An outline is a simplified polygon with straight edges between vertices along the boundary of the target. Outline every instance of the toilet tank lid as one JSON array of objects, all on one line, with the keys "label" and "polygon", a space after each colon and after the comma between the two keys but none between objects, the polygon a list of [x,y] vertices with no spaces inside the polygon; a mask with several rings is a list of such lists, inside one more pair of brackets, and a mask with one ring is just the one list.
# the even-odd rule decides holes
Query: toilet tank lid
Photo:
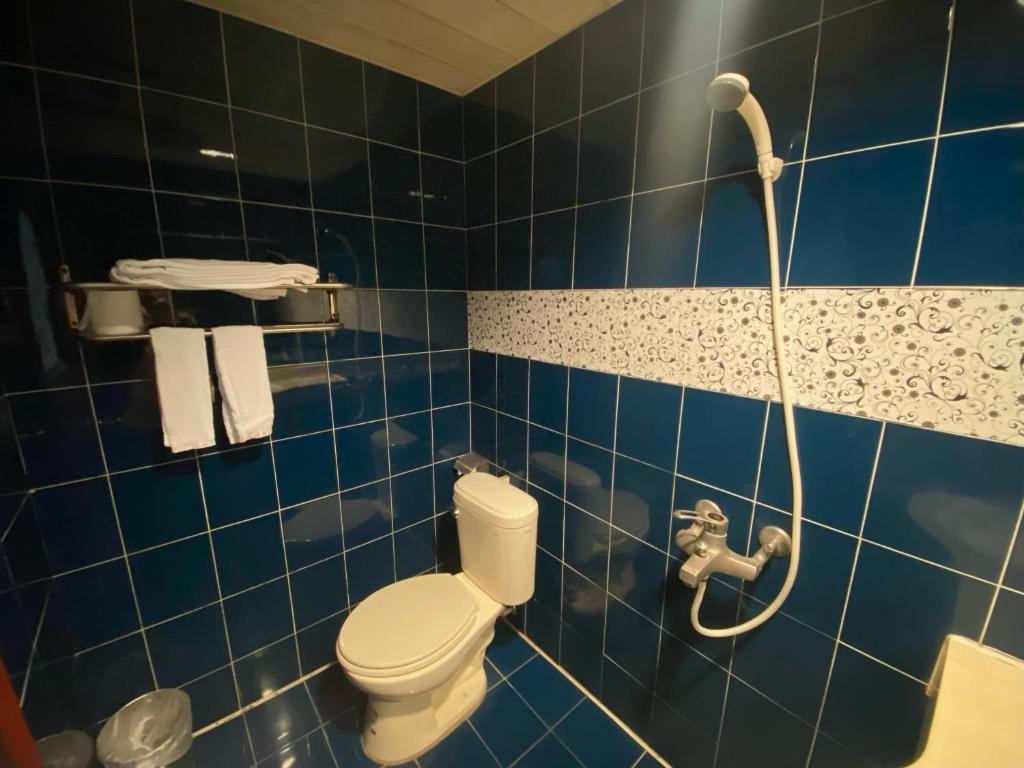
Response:
[{"label": "toilet tank lid", "polygon": [[492,525],[502,528],[518,528],[529,525],[537,520],[538,506],[533,497],[511,485],[510,481],[482,472],[472,472],[458,479],[455,485],[454,499],[456,508],[461,512],[468,512],[479,516]]}]

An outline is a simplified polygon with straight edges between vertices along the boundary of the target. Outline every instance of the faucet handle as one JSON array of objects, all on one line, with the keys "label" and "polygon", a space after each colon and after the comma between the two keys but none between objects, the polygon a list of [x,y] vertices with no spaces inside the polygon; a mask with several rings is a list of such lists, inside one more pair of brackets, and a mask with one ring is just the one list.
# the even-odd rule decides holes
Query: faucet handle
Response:
[{"label": "faucet handle", "polygon": [[697,502],[694,510],[676,510],[672,512],[673,518],[680,520],[691,520],[707,529],[710,533],[725,533],[728,529],[728,519],[721,511],[720,507],[714,502],[708,499],[702,499]]}]

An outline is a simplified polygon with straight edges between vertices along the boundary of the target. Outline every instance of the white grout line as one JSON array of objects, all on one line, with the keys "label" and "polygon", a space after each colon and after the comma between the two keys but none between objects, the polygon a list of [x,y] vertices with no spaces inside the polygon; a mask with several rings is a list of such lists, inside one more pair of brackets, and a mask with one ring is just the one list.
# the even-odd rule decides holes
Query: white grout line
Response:
[{"label": "white grout line", "polygon": [[1024,520],[1024,500],[1022,502],[1015,525],[1010,537],[1006,554],[1001,568],[993,595],[978,639],[981,644],[985,642],[998,599],[1003,589],[1006,576]]},{"label": "white grout line", "polygon": [[641,6],[640,56],[637,79],[638,94],[635,106],[636,113],[634,122],[633,139],[633,154],[630,178],[630,202],[627,226],[623,284],[624,289],[629,286],[629,268],[632,240],[632,234],[636,192],[637,163],[640,139],[640,119],[643,100],[643,71],[646,30],[646,24],[647,4],[645,0]]}]

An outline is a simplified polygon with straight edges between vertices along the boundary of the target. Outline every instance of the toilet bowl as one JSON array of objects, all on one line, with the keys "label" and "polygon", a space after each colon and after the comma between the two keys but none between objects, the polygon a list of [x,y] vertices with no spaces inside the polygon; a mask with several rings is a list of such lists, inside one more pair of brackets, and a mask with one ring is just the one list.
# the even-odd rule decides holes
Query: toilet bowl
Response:
[{"label": "toilet bowl", "polygon": [[1024,764],[1024,735],[1021,728],[1021,719],[1024,714],[1024,661],[961,636],[949,635],[946,639],[927,688],[927,693],[934,701],[925,729],[924,749],[920,757],[907,768],[962,768],[969,766],[1007,768]]},{"label": "toilet bowl", "polygon": [[373,593],[354,609],[340,632],[335,650],[341,666],[354,685],[369,696],[361,741],[368,758],[389,766],[409,762],[430,749],[467,718],[481,702],[487,689],[483,655],[494,636],[494,622],[508,607],[527,601],[533,594],[538,503],[530,496],[495,476],[475,472],[462,477],[455,485],[455,509],[463,571],[457,574],[428,574],[398,581]]}]

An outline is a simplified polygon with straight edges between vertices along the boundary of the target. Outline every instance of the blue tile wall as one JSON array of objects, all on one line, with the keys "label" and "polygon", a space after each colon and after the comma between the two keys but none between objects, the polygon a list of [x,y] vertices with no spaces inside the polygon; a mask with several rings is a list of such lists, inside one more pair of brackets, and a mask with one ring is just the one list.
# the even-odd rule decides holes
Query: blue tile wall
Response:
[{"label": "blue tile wall", "polygon": [[[192,693],[197,727],[207,724],[333,660],[338,627],[351,607],[381,585],[439,568],[438,550],[450,551],[454,527],[437,521],[450,510],[452,459],[469,449],[463,98],[292,37],[179,0],[91,0],[61,12],[50,0],[17,0],[0,10],[0,79],[5,118],[0,133],[0,309],[6,329],[2,354],[0,605],[4,657],[18,684],[33,664],[24,710],[37,737],[68,727],[92,728],[131,698],[159,686],[179,686]],[[55,280],[57,265],[68,264],[76,280],[101,280],[115,259],[164,256],[304,262],[357,287],[339,298],[345,330],[266,338],[276,413],[273,438],[231,447],[219,426],[217,446],[195,454],[171,454],[163,447],[151,352],[146,344],[81,345],[68,336],[36,276]],[[180,295],[159,322],[183,325],[280,322],[279,307],[230,296]],[[505,131],[528,137],[532,106],[506,100]],[[532,61],[513,94],[532,94]],[[238,156],[211,158],[200,147]],[[526,209],[530,214],[528,154]],[[37,337],[40,318],[50,329]]]}]

